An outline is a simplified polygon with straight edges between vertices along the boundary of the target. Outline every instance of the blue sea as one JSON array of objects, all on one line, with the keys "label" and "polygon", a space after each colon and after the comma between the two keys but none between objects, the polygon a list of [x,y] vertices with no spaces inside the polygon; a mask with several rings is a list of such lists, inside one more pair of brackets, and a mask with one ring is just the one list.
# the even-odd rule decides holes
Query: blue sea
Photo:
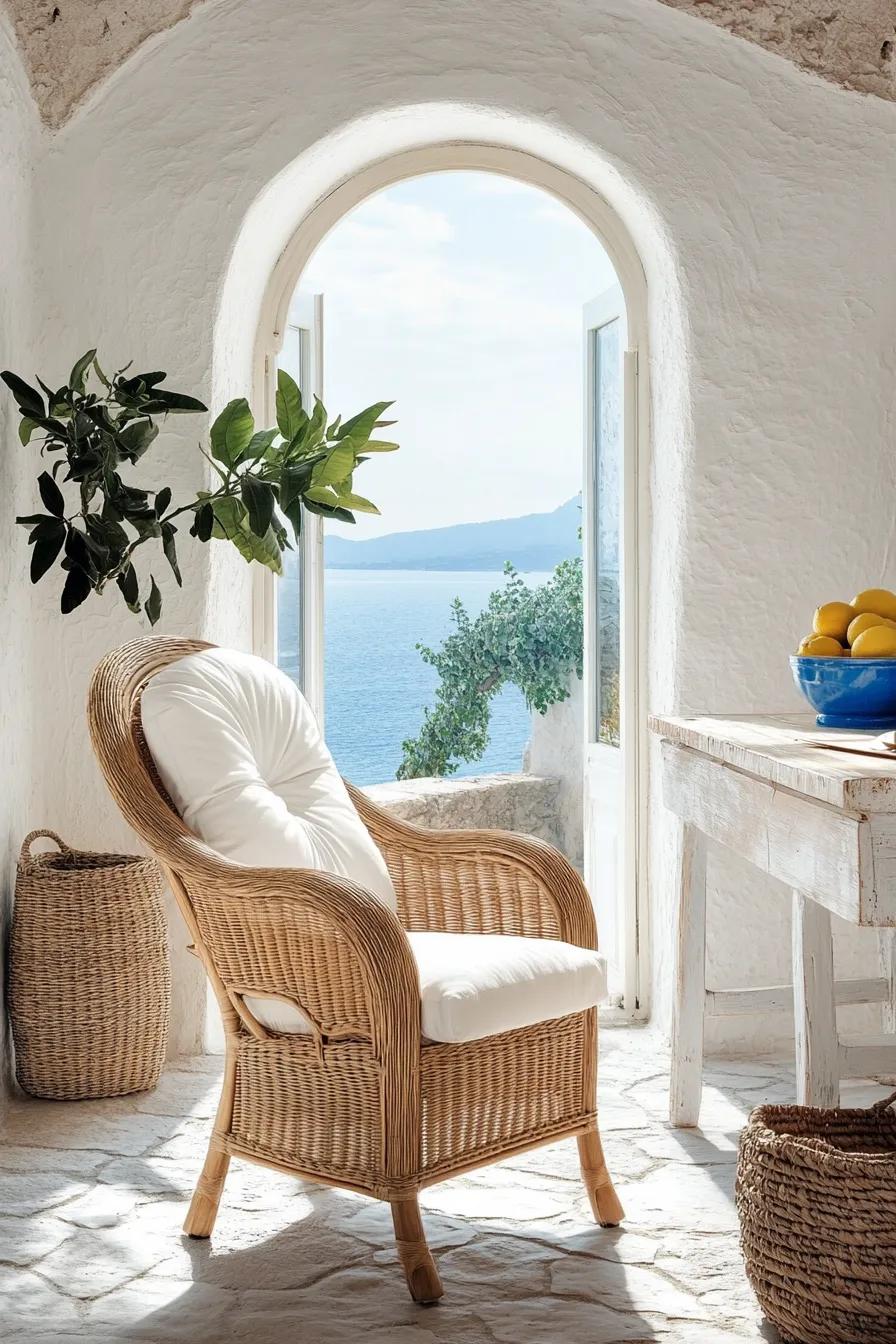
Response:
[{"label": "blue sea", "polygon": [[[500,573],[433,571],[327,570],[325,574],[325,737],[341,773],[360,786],[394,779],[401,759],[401,742],[419,732],[425,707],[432,705],[439,675],[424,662],[414,645],[421,642],[435,648],[451,631],[451,603],[457,596],[473,615],[485,607],[490,593],[505,581]],[[507,685],[493,698],[489,746],[480,761],[459,764],[458,775],[520,770],[531,721],[521,691]],[[296,666],[294,634],[281,618],[280,665],[292,675]],[[548,579],[547,574],[529,574],[526,582],[535,583]]]}]

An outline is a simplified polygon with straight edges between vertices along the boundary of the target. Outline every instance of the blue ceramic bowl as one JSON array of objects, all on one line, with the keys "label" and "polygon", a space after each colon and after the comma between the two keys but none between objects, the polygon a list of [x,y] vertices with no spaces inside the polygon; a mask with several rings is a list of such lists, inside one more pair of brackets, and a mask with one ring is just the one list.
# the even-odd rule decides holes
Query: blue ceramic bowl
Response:
[{"label": "blue ceramic bowl", "polygon": [[845,657],[816,657],[791,655],[790,662],[796,684],[817,714],[817,722],[820,726],[878,732],[896,727],[896,658],[868,659]]}]

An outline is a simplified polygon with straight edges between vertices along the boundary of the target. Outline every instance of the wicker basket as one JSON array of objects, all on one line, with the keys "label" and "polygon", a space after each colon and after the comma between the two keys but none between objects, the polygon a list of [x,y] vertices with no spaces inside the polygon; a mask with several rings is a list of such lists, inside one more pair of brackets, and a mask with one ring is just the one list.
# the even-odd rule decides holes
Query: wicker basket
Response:
[{"label": "wicker basket", "polygon": [[747,1274],[764,1312],[790,1344],[896,1344],[896,1114],[890,1108],[896,1093],[867,1110],[771,1106],[756,1108],[741,1137],[736,1194]]},{"label": "wicker basket", "polygon": [[[156,1085],[165,1056],[170,998],[166,918],[159,867],[152,858],[74,851],[50,831],[36,831],[27,836],[19,859],[9,952],[9,1001],[19,1085],[30,1095],[66,1100],[107,1097],[148,1089]],[[54,840],[61,851],[32,855],[31,843],[40,836]]]}]

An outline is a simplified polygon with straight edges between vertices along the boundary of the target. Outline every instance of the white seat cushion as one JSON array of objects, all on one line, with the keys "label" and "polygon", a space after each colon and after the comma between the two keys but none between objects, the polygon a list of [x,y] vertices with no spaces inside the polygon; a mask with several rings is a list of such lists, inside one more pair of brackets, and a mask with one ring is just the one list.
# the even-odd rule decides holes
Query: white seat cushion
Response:
[{"label": "white seat cushion", "polygon": [[385,862],[353,806],[307,702],[288,677],[265,660],[235,651],[217,648],[195,653],[173,663],[154,676],[142,694],[141,713],[146,741],[168,793],[187,826],[219,854],[249,866],[313,868],[354,880],[394,911],[397,899]]},{"label": "white seat cushion", "polygon": [[[510,936],[413,932],[408,936],[420,973],[422,1008],[421,1028],[424,1039],[437,1042],[470,1041],[577,1012],[599,1003],[606,995],[606,962],[602,954],[557,941]],[[276,1032],[305,1033],[310,1030],[307,1020],[293,1005],[279,1000],[246,996],[245,1004],[260,1022]]]}]

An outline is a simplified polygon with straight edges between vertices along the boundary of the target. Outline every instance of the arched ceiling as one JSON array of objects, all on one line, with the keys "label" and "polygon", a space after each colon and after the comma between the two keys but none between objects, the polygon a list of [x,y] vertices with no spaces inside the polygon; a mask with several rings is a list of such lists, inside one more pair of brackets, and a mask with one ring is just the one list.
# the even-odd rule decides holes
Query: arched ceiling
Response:
[{"label": "arched ceiling", "polygon": [[[739,37],[747,39],[842,87],[896,101],[896,0],[662,0],[666,4],[723,27]],[[149,38],[185,19],[200,0],[0,0],[12,18],[42,118],[53,128],[61,126],[85,95]]]}]

